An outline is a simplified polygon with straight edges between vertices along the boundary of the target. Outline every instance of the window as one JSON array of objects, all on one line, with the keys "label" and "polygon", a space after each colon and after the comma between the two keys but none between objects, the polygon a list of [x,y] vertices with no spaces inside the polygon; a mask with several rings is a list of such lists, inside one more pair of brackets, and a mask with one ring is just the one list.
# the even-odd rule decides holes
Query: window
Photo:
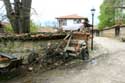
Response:
[{"label": "window", "polygon": [[67,20],[63,20],[62,23],[62,25],[67,25]]},{"label": "window", "polygon": [[81,22],[81,20],[79,19],[74,19],[74,24],[82,23]]}]

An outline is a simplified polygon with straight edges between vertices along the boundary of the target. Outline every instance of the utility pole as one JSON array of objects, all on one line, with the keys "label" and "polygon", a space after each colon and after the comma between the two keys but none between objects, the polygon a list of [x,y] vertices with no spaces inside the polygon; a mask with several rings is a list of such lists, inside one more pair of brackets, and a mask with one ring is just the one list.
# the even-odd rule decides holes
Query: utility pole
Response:
[{"label": "utility pole", "polygon": [[91,9],[92,17],[92,28],[91,32],[92,30],[92,34],[91,45],[91,50],[93,50],[93,39],[94,35],[93,31],[94,25],[94,17],[95,9],[93,9],[95,8]]}]

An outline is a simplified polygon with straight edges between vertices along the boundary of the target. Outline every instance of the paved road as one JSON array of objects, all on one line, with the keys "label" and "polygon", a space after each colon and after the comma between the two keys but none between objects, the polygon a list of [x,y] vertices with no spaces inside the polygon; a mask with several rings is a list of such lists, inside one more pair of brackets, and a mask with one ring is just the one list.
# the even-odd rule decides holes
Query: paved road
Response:
[{"label": "paved road", "polygon": [[76,65],[72,67],[67,66],[67,68],[59,68],[55,70],[50,71],[42,74],[38,74],[34,76],[24,80],[22,82],[18,81],[12,83],[30,83],[30,82],[27,81],[35,81],[31,83],[125,83],[125,50],[125,43],[119,42],[119,41],[107,38],[100,37],[96,37],[95,36],[94,41],[97,45],[99,45],[103,48],[105,48],[108,52],[109,53],[105,55],[88,63],[83,63],[76,66]]}]

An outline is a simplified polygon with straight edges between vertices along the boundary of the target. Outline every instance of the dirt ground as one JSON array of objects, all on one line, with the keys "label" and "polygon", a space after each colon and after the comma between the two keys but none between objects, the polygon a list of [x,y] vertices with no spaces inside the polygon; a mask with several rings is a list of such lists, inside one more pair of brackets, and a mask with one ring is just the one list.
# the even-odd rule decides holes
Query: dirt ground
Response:
[{"label": "dirt ground", "polygon": [[125,78],[124,80],[125,74],[125,43],[119,42],[118,40],[114,40],[109,38],[101,37],[95,37],[94,40],[95,46],[99,45],[99,50],[94,51],[90,54],[94,59],[91,60],[87,62],[83,62],[82,60],[78,60],[72,61],[69,63],[63,66],[56,69],[54,69],[44,73],[38,72],[40,73],[30,73],[30,75],[20,78],[15,78],[11,80],[8,82],[0,82],[1,83],[125,83]]}]

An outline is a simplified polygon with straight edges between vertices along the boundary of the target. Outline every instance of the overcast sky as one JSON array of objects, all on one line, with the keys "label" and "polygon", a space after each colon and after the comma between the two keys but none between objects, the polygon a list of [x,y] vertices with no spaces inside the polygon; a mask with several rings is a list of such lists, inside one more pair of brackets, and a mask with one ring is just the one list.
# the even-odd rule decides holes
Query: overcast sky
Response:
[{"label": "overcast sky", "polygon": [[[88,17],[90,21],[91,24],[91,11],[89,11],[93,8],[97,9],[96,10],[95,15],[95,24],[98,24],[99,8],[103,1],[104,0],[32,0],[32,19],[39,24],[43,24],[45,20],[46,21],[50,20],[51,21],[55,19],[55,17],[64,16],[66,15],[77,14],[81,16]],[[0,7],[3,4],[0,0]]]},{"label": "overcast sky", "polygon": [[93,8],[97,9],[96,10],[95,15],[95,24],[97,24],[99,22],[97,16],[98,18],[99,12],[99,8],[103,1],[104,0],[33,0],[32,4],[32,8],[34,8],[36,10],[37,14],[33,11],[32,14],[33,12],[33,19],[34,19],[39,22],[40,21],[47,20],[51,19],[51,20],[55,18],[55,17],[67,15],[76,14],[86,17],[88,17],[90,21],[91,24],[91,11],[89,11]]}]

